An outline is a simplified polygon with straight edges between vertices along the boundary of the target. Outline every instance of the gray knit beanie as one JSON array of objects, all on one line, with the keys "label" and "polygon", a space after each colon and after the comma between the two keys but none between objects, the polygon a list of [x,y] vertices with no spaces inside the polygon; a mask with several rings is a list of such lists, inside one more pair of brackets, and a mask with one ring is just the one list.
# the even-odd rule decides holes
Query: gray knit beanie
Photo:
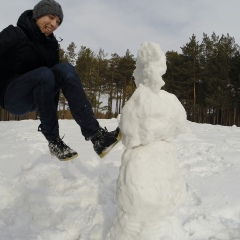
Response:
[{"label": "gray knit beanie", "polygon": [[62,23],[63,19],[63,12],[60,4],[53,0],[42,0],[37,4],[36,4],[33,10],[33,19],[35,19],[48,14],[52,14],[58,16],[60,19],[60,24]]}]

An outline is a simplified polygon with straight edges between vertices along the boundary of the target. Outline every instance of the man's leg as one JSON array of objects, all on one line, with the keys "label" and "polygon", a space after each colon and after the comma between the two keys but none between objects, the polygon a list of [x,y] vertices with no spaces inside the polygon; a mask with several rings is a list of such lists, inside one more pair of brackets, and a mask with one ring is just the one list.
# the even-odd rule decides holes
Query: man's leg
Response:
[{"label": "man's leg", "polygon": [[12,113],[16,115],[22,115],[28,112],[37,110],[39,112],[42,128],[42,132],[47,140],[52,140],[59,136],[58,120],[57,118],[56,107],[54,101],[55,82],[53,73],[50,68],[42,67],[22,75],[13,80],[8,87],[5,93],[4,100],[4,105],[5,109]]},{"label": "man's leg", "polygon": [[121,138],[121,134],[119,128],[112,132],[108,132],[106,128],[105,129],[101,128],[93,113],[92,108],[90,104],[84,91],[79,78],[74,68],[71,64],[63,63],[55,65],[52,69],[55,77],[56,85],[57,89],[61,88],[63,93],[67,100],[69,104],[70,109],[75,120],[81,128],[82,133],[86,140],[91,140],[95,151],[100,157],[104,157],[111,149]]},{"label": "man's leg", "polygon": [[90,103],[83,88],[79,78],[74,68],[71,64],[65,63],[55,65],[52,69],[55,77],[56,89],[61,89],[68,102],[71,112],[75,120],[80,127],[83,135],[85,139],[89,139],[97,133],[100,127],[98,122],[95,117]]}]

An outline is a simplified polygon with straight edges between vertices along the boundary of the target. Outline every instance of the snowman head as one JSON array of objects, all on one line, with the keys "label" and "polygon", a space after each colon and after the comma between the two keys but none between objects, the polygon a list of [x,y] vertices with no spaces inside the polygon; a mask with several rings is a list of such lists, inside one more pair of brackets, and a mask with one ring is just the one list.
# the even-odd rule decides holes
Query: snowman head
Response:
[{"label": "snowman head", "polygon": [[150,42],[143,42],[137,56],[136,68],[134,71],[133,75],[135,79],[135,82],[137,87],[141,84],[142,84],[149,88],[154,92],[157,93],[159,92],[161,88],[165,83],[162,78],[162,76],[166,71],[166,59],[165,55],[158,44]]}]

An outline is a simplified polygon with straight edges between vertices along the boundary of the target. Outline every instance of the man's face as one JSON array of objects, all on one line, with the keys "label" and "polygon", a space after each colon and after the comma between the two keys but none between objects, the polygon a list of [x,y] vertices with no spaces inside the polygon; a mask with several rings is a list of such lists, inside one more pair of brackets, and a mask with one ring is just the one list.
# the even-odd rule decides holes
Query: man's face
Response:
[{"label": "man's face", "polygon": [[44,33],[47,37],[48,36],[58,28],[60,23],[60,20],[58,16],[50,14],[48,14],[36,19],[36,23],[39,28],[43,34]]}]

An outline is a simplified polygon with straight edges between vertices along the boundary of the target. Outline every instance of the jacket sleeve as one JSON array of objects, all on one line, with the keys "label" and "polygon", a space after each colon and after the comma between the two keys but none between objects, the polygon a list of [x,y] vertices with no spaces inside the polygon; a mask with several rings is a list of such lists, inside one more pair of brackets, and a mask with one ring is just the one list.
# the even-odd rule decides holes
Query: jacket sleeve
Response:
[{"label": "jacket sleeve", "polygon": [[19,27],[14,27],[13,25],[9,25],[7,28],[3,29],[0,33],[0,59],[11,49],[15,47],[18,44],[22,37],[21,34],[22,36],[21,30],[17,28]]}]

